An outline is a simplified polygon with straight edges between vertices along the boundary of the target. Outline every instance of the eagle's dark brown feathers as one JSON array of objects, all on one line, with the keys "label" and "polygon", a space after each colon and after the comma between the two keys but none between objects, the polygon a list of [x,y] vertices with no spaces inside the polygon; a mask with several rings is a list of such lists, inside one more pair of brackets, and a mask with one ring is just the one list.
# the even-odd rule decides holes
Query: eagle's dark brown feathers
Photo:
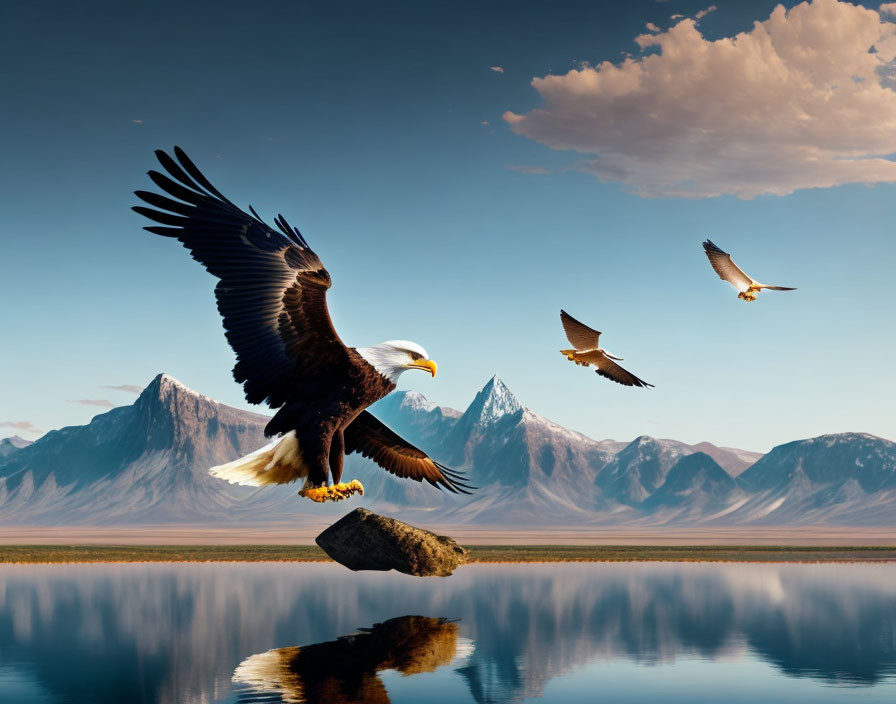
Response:
[{"label": "eagle's dark brown feathers", "polygon": [[159,172],[149,171],[150,179],[168,194],[185,202],[179,202],[155,193],[138,190],[136,195],[155,208],[136,206],[133,210],[165,226],[147,226],[145,230],[180,240],[206,269],[220,280],[214,291],[228,341],[238,356],[233,377],[242,384],[249,403],[267,402],[274,409],[287,402],[290,390],[307,381],[310,376],[337,369],[348,363],[347,350],[333,327],[326,304],[326,291],[330,286],[330,275],[299,232],[280,216],[275,220],[279,233],[256,216],[242,211],[213,187],[183,151],[175,146],[176,161],[160,149],[155,154],[164,168],[176,181]]},{"label": "eagle's dark brown feathers", "polygon": [[[155,153],[165,172],[149,171],[149,177],[165,194],[137,190],[136,195],[149,206],[137,206],[132,209],[158,224],[144,227],[152,233],[178,239],[209,272],[220,280],[214,291],[227,338],[237,357],[233,373],[251,403],[266,402],[278,411],[265,430],[269,434],[295,432],[301,459],[284,481],[306,476],[315,487],[323,484],[331,471],[336,482],[342,468],[341,439],[344,431],[346,453],[358,450],[394,474],[459,492],[469,488],[460,475],[436,463],[362,410],[396,388],[393,381],[383,376],[354,349],[345,346],[335,331],[326,303],[326,293],[331,285],[330,276],[301,233],[279,214],[274,220],[277,230],[266,224],[250,206],[247,214],[219,192],[179,147],[174,147],[174,157],[160,150]],[[336,453],[330,462],[330,448]],[[361,415],[346,425],[361,410]]]},{"label": "eagle's dark brown feathers", "polygon": [[406,441],[391,430],[367,411],[363,411],[344,431],[346,455],[356,452],[373,460],[382,467],[396,476],[420,481],[424,480],[434,486],[443,487],[452,492],[468,494],[473,487],[463,482],[463,476],[434,461],[424,452]]},{"label": "eagle's dark brown feathers", "polygon": [[561,321],[566,335],[570,343],[578,350],[598,348],[599,344],[600,332],[593,329],[574,318],[563,310],[561,310]]}]

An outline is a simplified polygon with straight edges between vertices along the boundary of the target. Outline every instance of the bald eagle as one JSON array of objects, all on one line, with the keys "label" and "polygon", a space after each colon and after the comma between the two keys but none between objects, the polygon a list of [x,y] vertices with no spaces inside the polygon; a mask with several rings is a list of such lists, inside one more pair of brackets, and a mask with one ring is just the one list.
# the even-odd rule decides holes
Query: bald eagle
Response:
[{"label": "bald eagle", "polygon": [[594,363],[596,373],[615,382],[626,386],[645,387],[655,386],[646,382],[624,369],[613,360],[622,361],[621,357],[614,356],[604,349],[599,347],[599,339],[601,332],[595,330],[575,319],[562,309],[560,315],[562,324],[567,337],[574,349],[560,350],[562,354],[579,365],[587,367]]},{"label": "bald eagle", "polygon": [[750,302],[754,301],[762,289],[781,291],[797,290],[795,288],[776,286],[759,283],[740,269],[732,260],[729,253],[723,251],[711,241],[707,239],[703,243],[703,247],[712,267],[722,280],[727,281],[739,291],[738,298]]},{"label": "bald eagle", "polygon": [[326,305],[326,293],[331,284],[330,275],[301,234],[280,215],[275,220],[276,230],[264,223],[252,207],[247,214],[220,193],[179,147],[174,147],[174,158],[159,149],[155,154],[167,174],[149,170],[149,178],[167,195],[137,190],[136,195],[152,207],[135,206],[133,210],[159,224],[145,227],[146,231],[179,240],[209,272],[220,280],[214,290],[227,338],[238,359],[232,373],[251,404],[266,403],[277,411],[265,429],[266,436],[277,436],[270,444],[234,462],[211,468],[211,474],[234,483],[256,486],[306,480],[298,494],[318,502],[343,499],[364,490],[359,481],[341,482],[345,454],[360,453],[394,475],[428,483],[455,493],[470,493],[462,475],[439,464],[377,420],[366,408],[394,390],[401,373],[413,369],[436,375],[437,366],[423,347],[410,341],[394,340],[369,347],[346,347],[335,330]]}]

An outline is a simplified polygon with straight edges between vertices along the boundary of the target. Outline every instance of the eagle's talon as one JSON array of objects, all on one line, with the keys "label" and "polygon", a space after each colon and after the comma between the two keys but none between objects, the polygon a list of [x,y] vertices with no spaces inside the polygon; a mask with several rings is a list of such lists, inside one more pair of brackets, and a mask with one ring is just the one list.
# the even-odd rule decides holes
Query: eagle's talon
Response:
[{"label": "eagle's talon", "polygon": [[315,487],[304,488],[298,492],[300,496],[307,498],[315,502],[320,503],[328,501],[330,496],[329,487],[325,486],[321,486]]},{"label": "eagle's talon", "polygon": [[299,492],[299,495],[319,503],[323,503],[329,501],[341,501],[351,497],[354,494],[364,495],[364,486],[356,479],[348,483],[339,483],[334,485],[314,487],[303,489]]}]

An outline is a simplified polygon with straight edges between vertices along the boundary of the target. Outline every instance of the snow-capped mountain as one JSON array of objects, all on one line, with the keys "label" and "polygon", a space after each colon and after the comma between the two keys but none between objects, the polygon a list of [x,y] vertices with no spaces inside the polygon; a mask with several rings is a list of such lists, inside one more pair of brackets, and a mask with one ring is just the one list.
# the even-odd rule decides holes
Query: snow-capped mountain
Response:
[{"label": "snow-capped mountain", "polygon": [[[557,524],[574,516],[587,517],[593,510],[593,490],[582,491],[612,456],[618,444],[598,442],[553,423],[526,408],[499,377],[489,380],[463,413],[424,402],[419,394],[399,392],[375,405],[372,410],[382,421],[444,463],[465,469],[472,483],[479,488],[472,497],[433,494],[429,487],[391,477],[373,477],[366,483],[370,498],[403,507],[429,506],[428,511],[452,516],[452,520],[480,523],[503,523],[527,520],[527,516],[540,515]],[[350,456],[346,466],[360,474],[369,463]]]},{"label": "snow-capped mountain", "polygon": [[381,420],[391,426],[401,426],[401,434],[406,440],[431,452],[437,452],[443,445],[446,437],[463,413],[451,408],[440,406],[428,400],[417,391],[396,391],[372,406],[371,411]]},{"label": "snow-capped mountain", "polygon": [[622,504],[637,506],[661,486],[669,470],[685,452],[681,444],[672,445],[664,443],[648,436],[642,436],[637,438],[619,452],[597,477],[597,485],[606,497],[610,497]]},{"label": "snow-capped mountain", "polygon": [[31,441],[26,440],[17,435],[0,439],[0,459],[10,454],[31,444]]},{"label": "snow-capped mountain", "polygon": [[473,401],[463,414],[461,425],[471,429],[475,427],[487,427],[506,416],[511,416],[522,411],[524,407],[502,380],[495,374],[476,395]]},{"label": "snow-capped mountain", "polygon": [[525,407],[498,377],[493,377],[480,392],[452,429],[448,438],[447,455],[457,466],[468,467],[472,482],[486,488],[457,510],[457,515],[470,522],[483,523],[513,523],[521,526],[532,516],[541,516],[542,522],[554,524],[587,519],[598,506],[607,508],[593,490],[593,482],[598,473],[612,458],[618,447],[613,441],[598,442],[554,423]]},{"label": "snow-capped mountain", "polygon": [[774,448],[738,478],[739,485],[750,495],[750,499],[730,516],[732,520],[758,522],[770,524],[791,523],[809,524],[826,521],[857,525],[893,523],[896,519],[896,443],[864,433],[837,433],[789,443]]},{"label": "snow-capped mountain", "polygon": [[284,493],[261,495],[257,490],[229,485],[208,475],[207,468],[251,451],[261,445],[267,417],[234,409],[194,392],[170,376],[161,373],[144,390],[133,405],[117,408],[95,417],[88,425],[52,430],[37,441],[0,460],[0,521],[57,525],[182,521],[200,523],[225,523],[232,519],[251,518],[256,509],[280,518],[293,512],[283,505]]},{"label": "snow-capped mountain", "polygon": [[[528,409],[498,377],[491,378],[464,412],[438,406],[416,392],[396,392],[371,408],[382,421],[440,461],[465,471],[477,490],[471,497],[446,494],[423,484],[395,478],[356,454],[347,459],[344,477],[361,479],[368,491],[357,503],[414,521],[515,526],[648,523],[737,524],[836,523],[840,524],[891,524],[896,516],[896,443],[860,433],[844,433],[781,445],[743,471],[756,453],[702,443],[694,445],[642,436],[629,443],[595,440],[561,426]],[[319,505],[296,498],[297,485],[256,489],[234,486],[208,475],[208,468],[252,451],[264,443],[263,429],[268,417],[228,407],[190,389],[168,375],[157,375],[132,406],[117,408],[95,417],[88,425],[49,432],[39,440],[0,455],[0,523],[68,525],[87,524],[184,523],[222,525],[281,523],[303,517],[338,516],[346,511],[345,505]]]}]

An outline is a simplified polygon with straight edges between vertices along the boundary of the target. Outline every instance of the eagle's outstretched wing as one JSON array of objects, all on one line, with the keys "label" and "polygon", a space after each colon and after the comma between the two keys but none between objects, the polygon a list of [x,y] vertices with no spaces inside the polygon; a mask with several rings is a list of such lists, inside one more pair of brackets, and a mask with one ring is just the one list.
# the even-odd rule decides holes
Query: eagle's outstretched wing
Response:
[{"label": "eagle's outstretched wing", "polygon": [[602,351],[597,350],[576,356],[578,360],[586,364],[594,364],[596,368],[596,373],[615,382],[626,386],[647,387],[653,387],[654,385],[646,382],[627,371],[611,359]]},{"label": "eagle's outstretched wing", "polygon": [[434,461],[424,452],[406,441],[367,411],[363,411],[344,429],[345,455],[357,452],[371,460],[395,476],[421,481],[425,480],[432,485],[456,493],[469,494],[471,489],[476,488],[465,483],[465,476]]},{"label": "eagle's outstretched wing", "polygon": [[561,309],[560,318],[569,342],[578,350],[593,349],[599,347],[599,337],[601,333],[591,328],[577,320]]},{"label": "eagle's outstretched wing", "polygon": [[703,241],[703,247],[708,258],[713,268],[722,280],[726,281],[736,288],[739,292],[746,292],[751,286],[758,283],[740,269],[731,259],[730,254],[725,252],[709,240]]},{"label": "eagle's outstretched wing", "polygon": [[291,389],[314,387],[328,367],[347,364],[350,355],[333,327],[326,304],[326,290],[331,286],[330,275],[297,229],[290,227],[281,215],[275,221],[279,232],[266,225],[250,206],[251,215],[243,211],[217,191],[179,147],[173,148],[176,160],[160,149],[155,154],[168,175],[150,170],[149,177],[167,196],[140,190],[135,194],[154,208],[137,206],[132,209],[161,225],[144,227],[151,232],[180,240],[206,269],[220,280],[215,291],[227,338],[238,359],[233,371],[235,379],[242,384],[249,403],[267,402],[274,409],[284,404]]}]

